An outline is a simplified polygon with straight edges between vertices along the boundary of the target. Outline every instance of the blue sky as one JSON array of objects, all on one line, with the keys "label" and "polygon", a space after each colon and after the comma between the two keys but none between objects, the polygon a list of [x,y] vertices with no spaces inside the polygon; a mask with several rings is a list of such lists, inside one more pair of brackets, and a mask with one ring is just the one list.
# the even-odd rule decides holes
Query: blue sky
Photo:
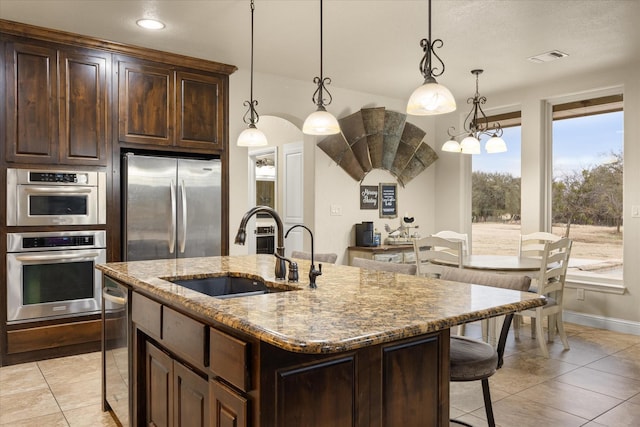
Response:
[{"label": "blue sky", "polygon": [[[621,152],[623,144],[623,112],[610,113],[555,121],[553,125],[553,155],[554,177],[558,177],[569,171],[580,170],[605,162],[610,158],[612,152]],[[507,144],[508,152],[488,155],[482,148],[482,154],[474,155],[472,161],[474,171],[510,173],[514,176],[520,176],[521,146],[520,127],[505,128],[503,138]]]}]

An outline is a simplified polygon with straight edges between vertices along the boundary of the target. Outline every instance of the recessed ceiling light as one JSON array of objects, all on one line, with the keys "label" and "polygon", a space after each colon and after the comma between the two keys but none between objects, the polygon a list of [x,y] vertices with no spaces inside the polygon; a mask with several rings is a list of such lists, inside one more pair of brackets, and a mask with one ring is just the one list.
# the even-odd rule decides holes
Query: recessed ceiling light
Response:
[{"label": "recessed ceiling light", "polygon": [[547,52],[534,56],[527,58],[530,61],[536,63],[550,62],[559,59],[569,56],[569,55],[563,52],[556,50],[551,51]]},{"label": "recessed ceiling light", "polygon": [[151,19],[140,19],[136,21],[137,25],[145,29],[158,30],[165,28],[165,24],[162,22],[157,20]]}]

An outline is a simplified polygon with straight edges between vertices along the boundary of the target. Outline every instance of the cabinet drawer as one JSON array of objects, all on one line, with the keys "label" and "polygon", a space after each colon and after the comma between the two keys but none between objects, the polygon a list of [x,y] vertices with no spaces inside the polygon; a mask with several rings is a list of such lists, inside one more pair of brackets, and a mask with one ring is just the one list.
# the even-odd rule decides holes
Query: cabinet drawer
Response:
[{"label": "cabinet drawer", "polygon": [[198,367],[205,367],[205,338],[206,330],[205,325],[171,309],[165,306],[163,310],[162,335],[162,342],[182,358]]},{"label": "cabinet drawer", "polygon": [[249,390],[248,357],[248,353],[249,344],[215,329],[210,328],[210,354],[209,358],[211,371],[235,386],[245,391]]},{"label": "cabinet drawer", "polygon": [[135,292],[134,291],[132,301],[132,322],[142,329],[143,329],[151,335],[158,339],[161,337],[161,321],[162,305]]}]

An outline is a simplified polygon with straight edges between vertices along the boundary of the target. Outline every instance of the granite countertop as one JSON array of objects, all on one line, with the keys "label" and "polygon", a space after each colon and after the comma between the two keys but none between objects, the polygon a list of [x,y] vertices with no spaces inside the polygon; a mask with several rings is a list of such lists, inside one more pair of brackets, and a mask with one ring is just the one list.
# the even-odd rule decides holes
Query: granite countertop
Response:
[{"label": "granite countertop", "polygon": [[[545,301],[536,294],[385,272],[370,271],[343,265],[322,264],[323,274],[317,278],[318,289],[311,289],[308,284],[309,261],[297,260],[300,274],[300,282],[293,284],[275,279],[273,255],[248,255],[114,263],[100,264],[97,268],[108,275],[129,285],[134,289],[201,319],[218,322],[289,351],[305,353],[334,353],[415,336],[448,328],[463,323],[543,305]],[[270,286],[294,288],[290,291],[228,299],[217,299],[167,281],[169,280],[228,275],[242,277],[261,278]]]}]

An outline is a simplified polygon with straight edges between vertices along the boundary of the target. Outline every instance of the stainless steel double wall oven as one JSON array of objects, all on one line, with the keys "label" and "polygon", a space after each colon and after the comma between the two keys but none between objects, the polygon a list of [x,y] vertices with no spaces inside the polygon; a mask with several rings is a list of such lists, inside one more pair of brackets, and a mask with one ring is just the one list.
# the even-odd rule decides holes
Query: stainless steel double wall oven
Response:
[{"label": "stainless steel double wall oven", "polygon": [[[7,232],[7,320],[9,324],[30,321],[100,313],[102,280],[100,275],[95,269],[96,264],[106,262],[106,232],[102,230],[72,230],[69,226],[101,225],[106,223],[106,208],[105,173],[93,171],[7,169],[7,227],[21,227],[17,232]],[[45,232],[36,230],[47,227]],[[24,231],[27,225],[30,231]]]}]

